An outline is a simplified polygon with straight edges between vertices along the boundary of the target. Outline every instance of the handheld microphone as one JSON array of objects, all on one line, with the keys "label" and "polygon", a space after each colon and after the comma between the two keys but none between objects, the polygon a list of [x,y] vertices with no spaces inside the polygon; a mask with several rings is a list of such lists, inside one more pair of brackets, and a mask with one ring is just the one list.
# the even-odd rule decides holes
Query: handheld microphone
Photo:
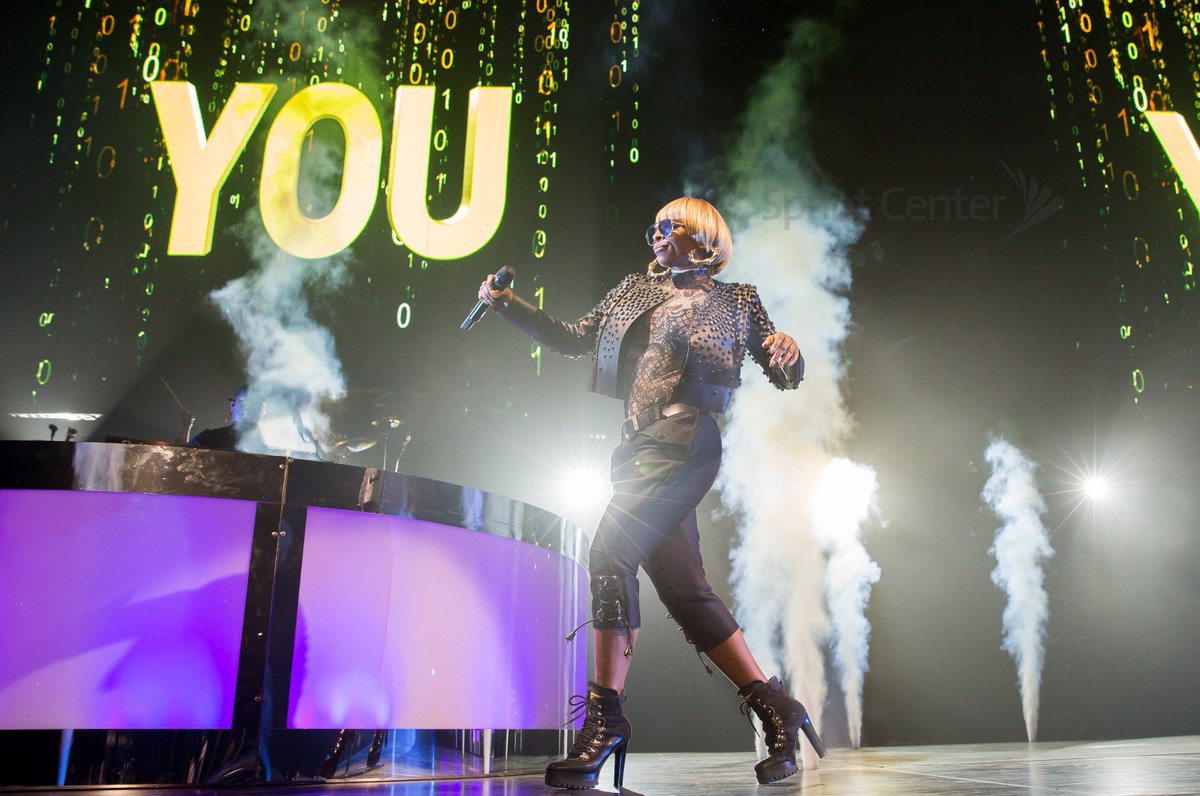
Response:
[{"label": "handheld microphone", "polygon": [[[492,287],[497,290],[503,290],[511,286],[516,276],[516,271],[512,266],[504,265],[497,271],[492,280]],[[488,307],[487,303],[480,299],[459,327],[463,330],[469,330],[483,317]]]}]

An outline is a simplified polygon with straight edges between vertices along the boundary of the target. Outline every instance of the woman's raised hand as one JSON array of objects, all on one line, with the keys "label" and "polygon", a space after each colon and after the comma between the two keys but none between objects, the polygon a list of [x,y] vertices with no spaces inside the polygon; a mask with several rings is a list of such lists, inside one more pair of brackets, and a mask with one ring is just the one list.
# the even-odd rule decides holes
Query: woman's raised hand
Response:
[{"label": "woman's raised hand", "polygon": [[800,355],[798,345],[792,337],[782,332],[775,332],[764,339],[763,347],[767,349],[771,355],[769,367],[780,365],[786,367],[796,363]]},{"label": "woman's raised hand", "polygon": [[493,280],[496,274],[489,274],[481,284],[478,293],[478,298],[490,306],[505,305],[513,300],[514,296],[513,292],[511,288],[507,288],[498,291],[493,288]]}]

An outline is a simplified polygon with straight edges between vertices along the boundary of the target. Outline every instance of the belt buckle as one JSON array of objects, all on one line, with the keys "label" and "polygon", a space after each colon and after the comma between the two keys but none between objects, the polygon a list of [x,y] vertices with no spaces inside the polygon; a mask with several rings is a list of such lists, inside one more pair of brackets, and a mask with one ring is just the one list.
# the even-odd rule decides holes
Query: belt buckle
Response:
[{"label": "belt buckle", "polygon": [[633,417],[624,421],[622,425],[622,437],[623,441],[628,439],[637,432],[638,428],[637,418]]},{"label": "belt buckle", "polygon": [[651,409],[640,413],[626,420],[623,424],[624,438],[626,439],[664,417],[661,407],[656,406]]}]

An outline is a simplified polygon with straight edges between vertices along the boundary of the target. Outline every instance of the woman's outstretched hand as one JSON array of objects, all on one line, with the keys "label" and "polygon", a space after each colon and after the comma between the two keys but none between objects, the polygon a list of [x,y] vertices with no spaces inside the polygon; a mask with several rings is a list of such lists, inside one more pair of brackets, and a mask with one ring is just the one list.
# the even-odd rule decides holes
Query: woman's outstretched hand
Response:
[{"label": "woman's outstretched hand", "polygon": [[494,274],[489,274],[479,287],[478,298],[490,306],[494,307],[498,304],[502,306],[512,301],[514,297],[513,292],[511,288],[506,288],[498,291],[493,288],[493,284]]},{"label": "woman's outstretched hand", "polygon": [[780,365],[786,367],[794,364],[798,361],[800,354],[798,346],[792,337],[782,332],[775,332],[764,339],[763,347],[767,349],[771,355],[769,367]]}]

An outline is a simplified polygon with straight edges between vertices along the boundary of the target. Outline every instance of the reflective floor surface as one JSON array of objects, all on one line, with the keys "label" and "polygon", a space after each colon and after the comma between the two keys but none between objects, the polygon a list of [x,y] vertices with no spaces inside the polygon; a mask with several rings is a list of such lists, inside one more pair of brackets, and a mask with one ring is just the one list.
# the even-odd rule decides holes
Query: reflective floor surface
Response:
[{"label": "reflective floor surface", "polygon": [[[819,767],[770,786],[757,786],[753,773],[754,756],[750,753],[694,754],[629,754],[623,793],[635,796],[729,796],[798,793],[827,794],[833,796],[887,794],[1058,794],[1062,796],[1105,794],[1200,794],[1200,736],[1102,742],[889,747],[857,750],[832,750]],[[540,776],[402,783],[357,779],[283,789],[279,787],[204,789],[153,789],[155,796],[214,793],[231,796],[294,793],[333,793],[339,796],[524,796],[568,793],[544,786]],[[131,790],[114,788],[91,790],[73,789],[45,789],[39,793],[101,794],[146,793],[146,789]],[[606,766],[600,782],[611,784],[610,771]],[[594,792],[616,792],[611,786]]]}]

